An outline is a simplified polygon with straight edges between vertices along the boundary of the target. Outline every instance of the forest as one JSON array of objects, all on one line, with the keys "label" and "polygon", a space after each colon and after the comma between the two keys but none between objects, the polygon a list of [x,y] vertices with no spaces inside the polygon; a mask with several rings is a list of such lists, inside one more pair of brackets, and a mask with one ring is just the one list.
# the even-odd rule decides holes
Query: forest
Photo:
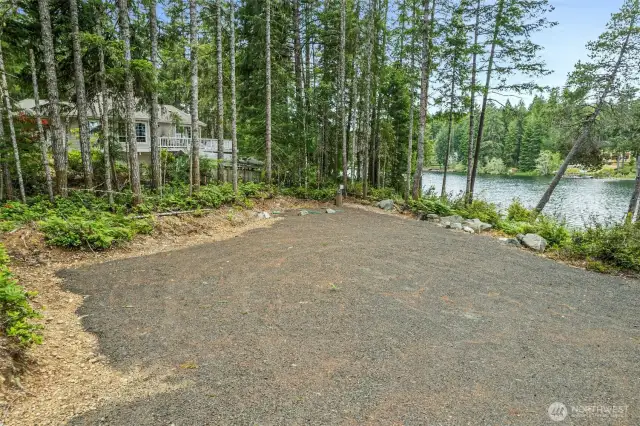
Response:
[{"label": "forest", "polygon": [[[548,0],[307,0],[115,1],[2,0],[0,66],[4,117],[0,130],[3,198],[27,199],[31,195],[67,196],[69,190],[87,190],[108,196],[130,190],[133,205],[141,203],[144,191],[158,191],[167,185],[189,185],[189,193],[198,192],[201,182],[224,181],[222,148],[216,160],[200,158],[199,136],[233,140],[232,183],[237,188],[237,155],[264,161],[263,181],[283,186],[322,188],[339,184],[366,198],[371,188],[389,187],[406,198],[422,196],[422,172],[429,168],[467,172],[466,201],[473,199],[475,178],[478,173],[536,173],[557,175],[536,209],[541,212],[562,175],[572,166],[598,169],[606,158],[632,158],[617,168],[632,174],[640,148],[637,138],[639,106],[637,96],[638,44],[638,0],[626,0],[599,39],[588,43],[589,60],[577,64],[562,88],[541,87],[536,81],[551,72],[541,58],[542,47],[533,41],[535,34],[553,27],[553,7]],[[203,131],[192,131],[189,156],[180,158],[163,151],[158,144],[157,119],[161,105],[173,105],[206,124]],[[134,115],[142,109],[150,114],[151,164],[140,163],[137,153]],[[76,114],[78,126],[68,131],[78,136],[80,151],[69,150],[63,121]],[[45,99],[32,117],[16,108],[17,102],[25,98]],[[94,125],[87,120],[87,110],[96,106],[101,119]],[[639,180],[628,208],[632,218],[638,203]],[[528,106],[521,100],[524,95],[535,96]]]}]

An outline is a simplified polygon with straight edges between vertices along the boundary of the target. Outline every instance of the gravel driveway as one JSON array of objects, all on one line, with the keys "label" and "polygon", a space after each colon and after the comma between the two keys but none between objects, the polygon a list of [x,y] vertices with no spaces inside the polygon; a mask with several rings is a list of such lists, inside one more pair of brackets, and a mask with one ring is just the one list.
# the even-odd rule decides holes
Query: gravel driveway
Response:
[{"label": "gravel driveway", "polygon": [[[230,240],[149,256],[109,262],[88,268],[61,272],[70,290],[88,296],[79,312],[87,329],[98,336],[101,350],[114,367],[125,370],[138,367],[166,375],[176,390],[108,406],[74,419],[71,424],[157,425],[282,424],[530,425],[553,424],[640,424],[640,282],[585,272],[500,243],[495,239],[442,229],[427,223],[348,208],[336,214],[312,214],[301,217],[292,212],[271,228],[254,230]],[[563,422],[553,423],[547,409],[556,401],[575,408]],[[600,414],[586,412],[596,405]]]}]

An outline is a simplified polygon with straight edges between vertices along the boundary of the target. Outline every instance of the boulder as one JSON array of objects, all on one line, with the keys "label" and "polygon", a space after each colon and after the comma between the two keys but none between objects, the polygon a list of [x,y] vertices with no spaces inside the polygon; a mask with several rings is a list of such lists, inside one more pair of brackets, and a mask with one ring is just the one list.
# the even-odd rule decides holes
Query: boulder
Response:
[{"label": "boulder", "polygon": [[512,245],[516,247],[521,247],[521,245],[520,241],[516,238],[499,238],[499,240],[503,243],[508,245]]},{"label": "boulder", "polygon": [[381,200],[381,201],[377,203],[377,207],[378,207],[385,210],[392,210],[394,206],[394,201],[390,199],[385,199],[387,200]]},{"label": "boulder", "polygon": [[475,232],[479,233],[481,232],[492,228],[492,225],[483,222],[478,219],[467,219],[462,222],[462,226],[467,226],[474,230]]},{"label": "boulder", "polygon": [[452,224],[451,222],[449,228],[455,230],[463,230],[463,228],[462,224],[457,222],[453,222]]},{"label": "boulder", "polygon": [[271,216],[268,212],[264,211],[258,214],[258,219],[267,219],[271,218]]},{"label": "boulder", "polygon": [[327,208],[326,211],[327,214],[335,214],[336,212],[336,211],[330,208]]},{"label": "boulder", "polygon": [[438,222],[440,218],[439,217],[437,214],[434,214],[430,213],[432,214],[427,214],[423,216],[423,220],[425,220],[425,219],[432,222]]},{"label": "boulder", "polygon": [[547,242],[544,238],[536,234],[525,234],[520,241],[523,245],[529,248],[538,252],[544,252],[546,248]]},{"label": "boulder", "polygon": [[454,215],[450,216],[442,217],[440,219],[442,223],[449,222],[452,224],[455,223],[461,224],[464,220],[465,219],[458,215]]},{"label": "boulder", "polygon": [[298,214],[298,216],[304,216],[309,214],[310,213],[306,210],[300,210]]},{"label": "boulder", "polygon": [[446,228],[451,228],[451,222],[447,221],[445,222],[439,222]]},{"label": "boulder", "polygon": [[473,234],[475,233],[474,229],[470,228],[472,227],[467,226],[463,226],[463,231],[468,233]]}]

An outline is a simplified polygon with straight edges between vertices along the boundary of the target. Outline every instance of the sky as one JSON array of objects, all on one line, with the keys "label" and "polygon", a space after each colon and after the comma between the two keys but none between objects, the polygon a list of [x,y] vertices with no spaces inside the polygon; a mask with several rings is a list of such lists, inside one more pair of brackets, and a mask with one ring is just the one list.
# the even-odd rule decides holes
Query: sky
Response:
[{"label": "sky", "polygon": [[[565,85],[568,73],[572,71],[576,62],[588,59],[585,46],[588,41],[595,40],[605,29],[606,24],[612,13],[618,12],[624,0],[549,0],[555,9],[549,16],[549,20],[559,22],[556,26],[550,29],[546,29],[532,37],[533,41],[545,47],[541,55],[550,70],[555,70],[552,74],[539,78],[539,84],[553,87]],[[529,101],[531,97],[525,96],[525,102]]]}]

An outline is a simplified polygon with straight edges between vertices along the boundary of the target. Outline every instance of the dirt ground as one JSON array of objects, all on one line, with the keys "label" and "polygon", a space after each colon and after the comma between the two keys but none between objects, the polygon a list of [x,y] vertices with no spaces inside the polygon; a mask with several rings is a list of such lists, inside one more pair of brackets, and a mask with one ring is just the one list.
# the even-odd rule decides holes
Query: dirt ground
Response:
[{"label": "dirt ground", "polygon": [[[133,398],[137,395],[146,395],[164,389],[164,385],[153,378],[135,371],[123,372],[113,368],[99,351],[98,342],[95,336],[84,329],[76,312],[84,298],[62,288],[62,281],[56,274],[60,269],[84,267],[110,260],[148,255],[231,238],[252,229],[271,226],[279,220],[276,215],[271,220],[260,220],[255,216],[258,211],[274,211],[302,207],[316,208],[322,204],[286,198],[258,201],[254,211],[240,211],[226,207],[214,213],[199,217],[187,215],[161,217],[156,220],[153,236],[139,236],[130,244],[111,250],[99,252],[62,250],[45,246],[41,234],[29,227],[3,235],[2,240],[12,258],[11,270],[24,287],[39,292],[34,304],[44,315],[42,322],[45,326],[43,344],[34,346],[27,354],[26,365],[27,370],[0,384],[0,425],[57,425],[66,423],[74,415],[99,406],[107,401]],[[13,369],[26,366],[17,364]]]},{"label": "dirt ground", "polygon": [[[636,280],[601,275],[574,268],[501,244],[493,238],[449,231],[429,223],[376,213],[352,206],[328,215],[318,208],[304,217],[289,209],[281,220],[251,221],[228,228],[228,235],[209,237],[178,250],[179,244],[162,249],[141,241],[147,251],[131,249],[131,254],[114,252],[113,260],[99,264],[88,260],[93,254],[79,254],[80,259],[26,270],[45,270],[51,274],[65,263],[67,270],[43,279],[52,283],[45,301],[49,339],[37,350],[42,358],[41,373],[46,373],[50,362],[56,366],[52,373],[27,375],[19,402],[7,406],[4,424],[134,424],[138,425],[299,424],[554,424],[547,413],[551,403],[560,402],[575,408],[564,424],[609,424],[632,425],[640,424],[640,285]],[[588,407],[601,407],[600,414],[589,414]]]}]

